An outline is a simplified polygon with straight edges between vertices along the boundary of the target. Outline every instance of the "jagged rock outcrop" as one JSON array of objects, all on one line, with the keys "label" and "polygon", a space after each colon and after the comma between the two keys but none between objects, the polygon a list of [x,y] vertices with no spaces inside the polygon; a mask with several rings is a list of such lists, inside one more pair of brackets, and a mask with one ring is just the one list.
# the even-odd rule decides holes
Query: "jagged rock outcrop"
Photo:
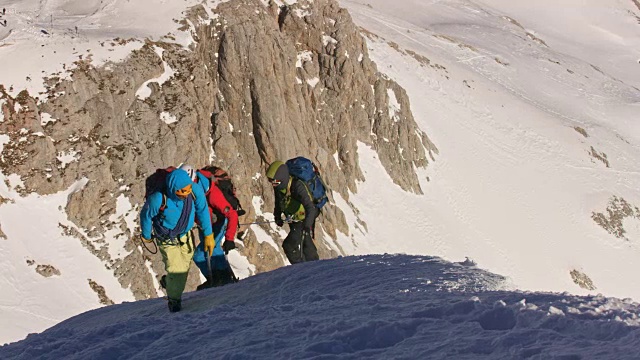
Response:
[{"label": "jagged rock outcrop", "polygon": [[[422,193],[413,167],[424,167],[437,149],[414,122],[405,90],[380,73],[368,56],[365,43],[347,12],[333,0],[300,1],[292,6],[277,7],[272,1],[267,6],[258,0],[235,0],[219,5],[212,19],[202,4],[192,8],[183,23],[196,42],[189,50],[175,44],[149,41],[122,63],[96,67],[85,61],[78,61],[69,82],[55,77],[48,80],[50,98],[41,104],[24,92],[14,100],[0,87],[0,98],[5,99],[4,113],[6,121],[0,124],[0,132],[10,136],[11,142],[4,146],[0,166],[4,173],[19,173],[26,187],[20,191],[47,194],[67,188],[79,178],[90,179],[85,187],[70,196],[66,211],[78,228],[73,230],[86,246],[114,270],[122,285],[132,289],[138,298],[157,296],[144,262],[150,260],[156,273],[163,273],[160,257],[143,255],[132,240],[126,243],[127,255],[119,259],[110,259],[104,232],[115,229],[131,237],[123,218],[112,220],[117,197],[126,196],[138,211],[143,201],[144,180],[155,168],[187,162],[200,167],[211,162],[229,169],[239,190],[239,198],[249,212],[243,219],[248,222],[256,217],[251,205],[253,196],[263,196],[265,212],[273,208],[272,188],[259,176],[271,161],[301,155],[311,158],[318,164],[329,187],[348,200],[350,191],[357,192],[356,182],[365,180],[358,163],[357,143],[361,142],[372,147],[394,181],[404,190]],[[329,244],[336,236],[336,231],[349,232],[343,213],[329,204],[318,222],[323,230],[317,240],[321,258],[338,255]],[[240,251],[262,272],[283,265],[282,258],[270,244],[259,242],[250,230]],[[170,80],[162,84],[144,82],[162,74],[167,65],[176,72]],[[135,96],[143,84],[152,90],[148,97]],[[194,289],[198,277],[192,275],[187,289]],[[41,121],[44,113],[56,121]]]},{"label": "jagged rock outcrop", "polygon": [[36,266],[36,271],[37,273],[44,277],[59,276],[61,275],[61,273],[58,269],[51,265],[41,264]]},{"label": "jagged rock outcrop", "polygon": [[99,285],[98,283],[91,279],[87,279],[90,287],[98,296],[98,298],[101,304],[106,305],[113,305],[114,303],[107,295],[105,290],[103,286]]},{"label": "jagged rock outcrop", "polygon": [[592,291],[597,289],[593,283],[593,281],[584,273],[578,270],[574,269],[570,271],[570,275],[574,283],[584,289],[590,290]]}]

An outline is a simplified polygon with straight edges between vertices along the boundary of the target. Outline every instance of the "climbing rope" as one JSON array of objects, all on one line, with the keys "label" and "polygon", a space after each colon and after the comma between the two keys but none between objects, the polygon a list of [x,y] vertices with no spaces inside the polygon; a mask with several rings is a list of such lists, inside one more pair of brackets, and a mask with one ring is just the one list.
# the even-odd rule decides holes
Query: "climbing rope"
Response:
[{"label": "climbing rope", "polygon": [[[150,253],[153,254],[157,254],[158,250],[158,247],[156,243],[153,238],[148,241],[144,239],[144,238],[140,236],[140,242],[143,247]],[[148,243],[152,243],[154,246],[155,250],[153,251],[151,251],[147,245]],[[135,239],[134,242],[135,244]]]}]

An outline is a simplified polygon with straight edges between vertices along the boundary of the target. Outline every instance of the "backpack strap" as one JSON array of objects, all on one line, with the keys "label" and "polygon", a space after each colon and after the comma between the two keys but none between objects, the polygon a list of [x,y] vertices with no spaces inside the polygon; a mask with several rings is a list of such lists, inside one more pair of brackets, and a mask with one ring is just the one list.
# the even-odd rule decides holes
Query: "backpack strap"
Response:
[{"label": "backpack strap", "polygon": [[[208,170],[204,169],[199,169],[196,171],[210,181],[209,188],[204,194],[208,197],[212,189],[216,182],[215,181],[215,177],[211,171]],[[195,179],[198,179],[197,175]]]},{"label": "backpack strap", "polygon": [[286,189],[286,196],[287,198],[291,196],[291,187],[293,179],[294,178],[290,176],[289,179]]},{"label": "backpack strap", "polygon": [[[165,193],[163,191],[162,193],[162,201],[161,205],[159,209],[159,213],[161,216],[166,208],[167,202],[167,197]],[[192,192],[190,194],[193,198],[194,202],[196,200],[195,195],[192,190]]]},{"label": "backpack strap", "polygon": [[214,186],[217,186],[217,177],[216,179],[215,175],[211,174],[211,175],[208,179],[210,182],[210,187],[207,193],[207,196],[210,192]]},{"label": "backpack strap", "polygon": [[159,209],[159,215],[163,217],[164,217],[163,213],[166,208],[167,202],[167,197],[165,193],[163,191],[162,194],[162,201],[161,205]]},{"label": "backpack strap", "polygon": [[205,176],[207,175],[200,173],[206,178],[209,180],[210,184],[209,188],[205,193],[205,194],[207,197],[208,198],[213,187],[216,186],[215,179],[215,178],[213,175],[209,176]]},{"label": "backpack strap", "polygon": [[[314,204],[315,206],[315,200],[311,191],[309,188],[308,183],[303,180],[299,178],[295,178],[296,180],[297,181],[302,183],[306,190],[309,196]],[[292,176],[291,175],[289,181],[287,185],[286,197],[289,198],[291,195],[291,187],[294,177]]]}]

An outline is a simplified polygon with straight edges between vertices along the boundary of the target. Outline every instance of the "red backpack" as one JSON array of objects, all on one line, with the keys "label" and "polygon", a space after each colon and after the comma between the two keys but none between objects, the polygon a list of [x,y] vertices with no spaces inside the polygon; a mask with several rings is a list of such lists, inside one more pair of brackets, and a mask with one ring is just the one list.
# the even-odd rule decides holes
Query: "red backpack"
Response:
[{"label": "red backpack", "polygon": [[229,203],[238,214],[239,217],[243,215],[247,212],[243,210],[239,200],[236,195],[236,189],[232,182],[231,178],[227,172],[220,168],[215,166],[206,166],[198,171],[219,188]]}]

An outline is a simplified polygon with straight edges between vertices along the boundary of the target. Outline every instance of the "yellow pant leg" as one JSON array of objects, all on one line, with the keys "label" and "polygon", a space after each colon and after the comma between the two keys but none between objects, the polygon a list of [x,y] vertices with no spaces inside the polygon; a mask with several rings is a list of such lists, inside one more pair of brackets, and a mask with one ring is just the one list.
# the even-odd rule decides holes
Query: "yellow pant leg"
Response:
[{"label": "yellow pant leg", "polygon": [[180,239],[183,245],[160,245],[159,247],[163,260],[167,274],[166,283],[166,288],[167,296],[172,299],[180,300],[186,284],[191,261],[192,261],[194,250],[190,237],[184,236]]}]

